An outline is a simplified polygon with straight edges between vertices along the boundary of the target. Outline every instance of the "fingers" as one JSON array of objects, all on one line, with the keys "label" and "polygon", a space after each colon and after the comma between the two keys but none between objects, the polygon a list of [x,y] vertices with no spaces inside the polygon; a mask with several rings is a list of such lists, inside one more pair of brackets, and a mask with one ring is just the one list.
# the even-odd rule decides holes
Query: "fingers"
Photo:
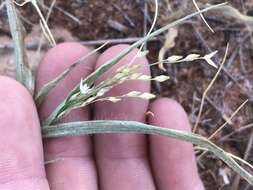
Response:
[{"label": "fingers", "polygon": [[[53,163],[51,163],[46,165],[46,169],[50,187],[51,190],[65,190],[72,189],[70,190],[88,189],[90,190],[97,189],[97,179],[95,165],[92,154],[92,144],[91,139],[88,135],[84,137],[69,137],[50,139],[44,141],[45,160]],[[90,50],[76,43],[65,43],[55,47],[48,52],[40,65],[38,72],[37,83],[38,88],[53,79],[78,59],[88,53]],[[87,59],[70,73],[69,75],[52,90],[46,98],[40,109],[40,116],[43,121],[67,95],[74,87],[80,83],[81,78],[84,78],[93,71],[93,67],[95,66],[96,56],[94,56]],[[89,109],[80,109],[71,112],[68,116],[62,119],[61,122],[65,122],[85,120],[89,120],[90,118]]]},{"label": "fingers", "polygon": [[[149,190],[154,189],[154,185],[148,162],[147,156],[146,137],[142,135],[116,134],[112,135],[95,135],[95,153],[99,175],[99,182],[102,190],[119,190],[142,189]],[[95,104],[95,109],[94,111],[95,119],[110,119],[129,120],[144,121],[148,103],[148,101],[136,99],[125,99],[117,103],[102,102]],[[134,90],[138,91],[147,92],[150,90],[150,86],[149,82],[131,81],[132,82],[127,82],[119,86],[112,89],[106,96],[111,96],[122,95]],[[127,45],[118,45],[109,49],[99,57],[96,67],[101,65],[127,47]],[[137,52],[137,50],[135,50],[124,58],[113,68],[99,79],[100,82],[111,76],[111,72],[121,65],[129,63]],[[150,73],[147,60],[144,58],[138,58],[135,62],[135,64],[140,64],[143,74],[149,75]]]},{"label": "fingers", "polygon": [[7,190],[32,190],[36,189],[41,190],[49,190],[48,184],[45,175],[42,146],[39,121],[34,103],[32,98],[25,88],[12,79],[5,77],[0,77],[0,120],[0,129],[1,133],[0,142],[0,189]]},{"label": "fingers", "polygon": [[[198,175],[194,153],[192,145],[188,143],[170,138],[154,136],[150,136],[150,147],[151,163],[153,170],[154,175],[158,189],[161,190],[173,189],[174,190],[202,190],[204,189],[201,181]],[[189,123],[185,112],[179,104],[172,100],[166,98],[162,98],[157,100],[151,104],[150,111],[154,113],[154,117],[150,117],[149,121],[150,124],[162,127],[171,128],[182,130],[190,132],[191,128]]]}]

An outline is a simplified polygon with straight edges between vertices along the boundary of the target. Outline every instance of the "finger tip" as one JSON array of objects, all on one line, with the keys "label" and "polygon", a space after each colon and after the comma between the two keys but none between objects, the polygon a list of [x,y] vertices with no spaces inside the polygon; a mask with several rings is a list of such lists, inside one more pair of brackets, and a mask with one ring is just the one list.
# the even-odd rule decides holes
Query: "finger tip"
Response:
[{"label": "finger tip", "polygon": [[186,113],[182,106],[176,101],[172,99],[168,98],[158,98],[158,99],[151,103],[149,108],[152,113],[155,113],[155,115],[151,117],[151,115],[149,118],[150,122],[159,124],[163,126],[164,127],[166,127],[168,123],[172,123],[174,124],[169,127],[190,132],[191,131],[191,127]]},{"label": "finger tip", "polygon": [[31,95],[22,85],[13,79],[6,77],[0,77],[0,96],[1,100],[0,105],[0,130],[5,135],[1,135],[0,142],[0,148],[1,152],[0,161],[0,187],[1,183],[18,180],[21,178],[24,179],[28,178],[32,176],[44,178],[42,146],[39,121],[35,106]]},{"label": "finger tip", "polygon": [[[37,116],[36,112],[34,110],[36,109],[31,95],[29,92],[22,84],[15,80],[11,78],[3,76],[0,76],[0,82],[1,86],[0,91],[0,97],[2,105],[6,105],[7,106],[2,106],[2,108],[6,109],[4,116],[9,112],[10,116],[14,112],[18,113],[19,112],[23,113],[23,109],[26,109],[30,114],[31,112],[31,118],[36,118]],[[3,120],[7,120],[4,117]]]},{"label": "finger tip", "polygon": [[[126,119],[137,120],[141,120],[143,121],[145,117],[145,113],[148,105],[148,101],[135,98],[123,98],[122,101],[116,103],[106,102],[100,102],[96,104],[96,118],[102,118],[121,119],[128,120]],[[150,92],[150,81],[127,81],[122,84],[120,84],[112,88],[105,96],[120,96],[126,94],[131,91]],[[96,67],[98,67],[102,65],[109,60],[116,56],[130,46],[126,44],[119,44],[112,47],[108,49],[99,57],[97,62]],[[124,57],[115,65],[111,68],[98,79],[98,83],[112,77],[117,68],[123,65],[130,63],[138,51],[138,49],[134,49],[128,54]],[[144,57],[135,59],[133,63],[141,66],[139,72],[145,75],[150,75],[149,65],[148,64],[148,60]],[[131,109],[131,112],[128,111]]]},{"label": "finger tip", "polygon": [[[32,130],[33,134],[40,135],[39,131],[39,121],[37,115],[36,108],[31,95],[26,88],[17,81],[13,79],[8,77],[0,76],[0,82],[1,86],[0,91],[0,100],[1,98],[0,107],[1,113],[0,117],[1,123],[9,123],[9,125],[1,125],[1,127],[7,127],[7,128],[0,130],[10,134],[12,130],[17,132],[20,131],[26,133],[26,130]],[[23,126],[17,122],[23,122],[28,124]],[[15,120],[11,119],[14,114],[15,116]],[[28,120],[27,114],[31,115]]]},{"label": "finger tip", "polygon": [[31,95],[29,93],[23,85],[17,81],[9,77],[4,76],[0,76],[0,80],[1,86],[3,88],[0,88],[0,92],[2,91],[2,93],[0,93],[0,97],[1,96],[5,96],[7,95],[3,92],[6,92],[11,93],[17,91],[21,93],[19,94],[14,94],[18,96],[21,95],[19,96],[24,96],[26,97]]},{"label": "finger tip", "polygon": [[[157,136],[150,136],[151,152],[151,156],[155,174],[156,173],[161,177],[156,179],[161,187],[167,187],[173,189],[186,189],[203,190],[203,186],[198,174],[196,165],[196,161],[194,152],[192,144],[176,139],[168,138]],[[187,115],[181,105],[174,100],[166,98],[161,98],[154,101],[150,106],[150,111],[154,113],[154,117],[150,116],[149,119],[149,123],[156,126],[190,132],[191,128],[188,120]],[[167,174],[170,172],[170,175]]]},{"label": "finger tip", "polygon": [[[36,81],[36,87],[37,91],[45,84],[49,82],[54,79],[73,64],[77,62],[81,57],[86,55],[91,52],[91,48],[83,46],[78,43],[74,42],[66,42],[61,44],[60,44],[49,50],[41,62],[40,67],[39,65]],[[84,60],[78,65],[61,81],[56,85],[56,87],[51,90],[45,98],[43,103],[39,109],[41,119],[45,119],[52,111],[68,94],[81,80],[81,79],[86,77],[92,72],[96,62],[97,55],[93,55],[88,57]],[[83,118],[84,114],[87,115],[87,112],[79,111],[80,114],[76,114],[77,112],[68,116],[68,118],[77,118],[77,116]]]},{"label": "finger tip", "polygon": [[[37,76],[37,80],[36,82],[38,86],[40,86],[55,77],[62,72],[81,57],[87,54],[91,51],[91,48],[89,48],[78,43],[74,42],[65,42],[60,44],[59,44],[48,51],[44,57],[39,65]],[[84,72],[87,68],[90,72],[93,68],[95,66],[89,63],[94,63],[96,59],[96,55],[92,56],[91,56],[85,60],[86,65],[83,68]],[[75,68],[79,68],[72,72],[76,74],[81,67],[80,66],[80,65]]]}]

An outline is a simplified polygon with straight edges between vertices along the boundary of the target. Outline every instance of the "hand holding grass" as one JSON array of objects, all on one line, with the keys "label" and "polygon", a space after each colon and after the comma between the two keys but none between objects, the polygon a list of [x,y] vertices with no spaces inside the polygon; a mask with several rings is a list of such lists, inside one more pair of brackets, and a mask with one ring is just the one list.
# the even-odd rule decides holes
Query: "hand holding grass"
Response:
[{"label": "hand holding grass", "polygon": [[[203,188],[197,172],[193,149],[191,144],[178,140],[150,135],[112,134],[76,137],[63,137],[44,140],[44,149],[42,146],[39,121],[33,101],[28,92],[16,82],[1,76],[0,81],[1,101],[0,105],[1,117],[0,129],[3,134],[0,139],[0,189],[17,190],[30,190],[39,189],[46,190],[50,188],[51,190],[108,189],[112,190],[145,189],[202,190]],[[92,107],[74,110],[60,121],[63,122],[103,119],[133,120],[142,122],[146,122],[146,111],[154,112],[154,116],[148,116],[147,122],[153,125],[190,131],[190,127],[185,112],[175,101],[163,98],[155,101],[149,105],[149,101],[132,98],[127,98],[117,103],[105,102],[98,102]],[[45,119],[66,96],[70,90],[97,67],[126,47],[126,45],[118,45],[109,49],[99,56],[90,57],[54,88],[45,99],[39,112],[39,116],[41,120]],[[90,51],[86,48],[74,43],[67,43],[57,46],[49,51],[43,60],[38,71],[37,82],[38,88],[53,79],[77,59]],[[147,92],[151,89],[149,81],[130,81],[112,89],[107,95],[114,96],[125,94],[134,89],[143,92]],[[143,74],[149,75],[148,61],[144,58],[137,58],[135,64],[141,65]],[[134,51],[120,61],[117,67],[130,61],[134,55]],[[97,82],[109,77],[116,66],[101,76]]]}]

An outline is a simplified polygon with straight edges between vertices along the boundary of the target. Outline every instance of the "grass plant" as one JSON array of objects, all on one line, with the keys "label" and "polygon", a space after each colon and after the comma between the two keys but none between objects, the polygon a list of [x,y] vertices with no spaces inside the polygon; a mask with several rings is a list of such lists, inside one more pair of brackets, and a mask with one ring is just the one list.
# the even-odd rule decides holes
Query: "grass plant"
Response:
[{"label": "grass plant", "polygon": [[[77,108],[83,107],[98,101],[109,101],[113,103],[119,101],[125,97],[136,97],[144,99],[152,99],[156,96],[148,92],[144,93],[133,90],[121,96],[109,97],[102,96],[115,86],[129,80],[154,80],[162,82],[170,78],[163,75],[152,77],[144,75],[139,71],[139,67],[131,64],[124,65],[115,71],[113,77],[107,79],[95,85],[96,80],[135,48],[141,48],[135,57],[144,56],[147,52],[141,49],[148,40],[174,27],[195,16],[200,15],[205,22],[202,13],[216,9],[220,9],[227,4],[225,3],[209,6],[200,10],[194,1],[198,11],[188,15],[169,24],[153,32],[152,33],[153,26],[148,34],[138,41],[137,41],[98,68],[86,78],[82,79],[69,93],[53,112],[49,116],[45,121],[41,121],[41,127],[43,138],[51,138],[65,136],[77,136],[90,134],[113,133],[136,133],[158,135],[174,138],[189,142],[197,145],[199,149],[211,152],[216,156],[223,161],[243,178],[253,185],[253,176],[240,165],[243,164],[251,165],[244,160],[225,151],[213,143],[207,138],[194,133],[190,133],[172,129],[167,129],[132,121],[81,121],[57,124],[57,120],[66,115],[71,111]],[[17,80],[29,89],[32,94],[34,93],[32,86],[33,82],[33,78],[25,59],[25,51],[22,28],[19,18],[17,17],[15,4],[13,0],[6,0],[9,21],[11,28],[12,35],[15,46]],[[37,106],[39,107],[49,92],[77,66],[82,61],[95,53],[105,45],[105,44],[86,55],[80,58],[61,74],[47,84],[43,86],[39,92],[34,96]],[[212,57],[218,52],[216,51],[201,57],[199,54],[190,54],[184,58],[178,55],[171,56],[161,62],[151,64],[153,65],[161,65],[167,63],[175,63],[187,61],[205,60],[209,64],[216,68],[218,66],[212,61]],[[56,45],[54,39],[36,1],[37,0],[27,0],[18,5],[21,6],[31,2],[40,16],[42,31],[52,45]],[[220,69],[219,70],[211,83],[212,85],[219,73]],[[208,88],[203,95],[202,102],[204,101],[204,95],[208,92]],[[195,129],[198,124],[199,118],[195,125]],[[222,62],[224,64],[227,53]],[[202,115],[200,110],[199,117]],[[158,1],[156,0],[157,8]],[[154,22],[156,21],[156,16]]]}]

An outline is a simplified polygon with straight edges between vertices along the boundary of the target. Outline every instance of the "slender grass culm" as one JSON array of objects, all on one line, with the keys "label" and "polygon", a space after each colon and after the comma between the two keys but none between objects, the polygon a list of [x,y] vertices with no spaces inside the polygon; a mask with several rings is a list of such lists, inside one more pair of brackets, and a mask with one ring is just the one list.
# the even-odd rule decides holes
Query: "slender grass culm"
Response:
[{"label": "slender grass culm", "polygon": [[[225,163],[243,178],[253,185],[253,176],[241,166],[238,162],[245,164],[247,162],[235,157],[230,152],[229,154],[206,138],[196,134],[172,129],[167,129],[141,123],[132,121],[83,121],[57,124],[57,120],[67,114],[72,110],[77,108],[86,106],[97,101],[107,101],[116,102],[125,97],[136,97],[144,99],[151,99],[155,97],[152,93],[142,93],[134,90],[126,94],[119,97],[103,97],[103,95],[115,86],[129,80],[154,80],[162,82],[170,78],[164,75],[153,77],[146,76],[139,72],[139,67],[130,64],[121,67],[115,71],[113,77],[105,80],[98,84],[94,85],[95,80],[99,77],[135,48],[142,47],[145,42],[171,28],[176,26],[189,19],[197,15],[203,16],[202,13],[210,10],[219,9],[227,4],[222,2],[222,4],[212,5],[201,10],[196,6],[198,11],[186,16],[171,23],[153,32],[150,31],[145,37],[134,43],[110,60],[97,69],[86,78],[82,79],[76,86],[49,116],[45,121],[41,121],[41,127],[43,138],[51,138],[63,136],[76,136],[89,134],[108,133],[135,133],[159,135],[178,139],[192,143],[196,145],[201,149],[211,152]],[[7,8],[10,27],[15,47],[16,78],[34,95],[33,77],[25,58],[24,36],[19,18],[17,16],[14,0],[6,0],[6,4]],[[66,70],[53,80],[41,88],[41,89],[34,97],[38,108],[47,95],[61,80],[65,78],[72,69],[89,56],[97,52],[102,46],[95,50],[87,56],[82,57],[74,63]],[[203,56],[196,54],[190,54],[184,58],[179,55],[172,56],[161,62],[152,64],[159,65],[166,63],[175,63],[185,61],[204,60],[212,66],[217,67],[211,59],[216,52]],[[29,2],[33,4],[40,17],[41,26],[44,34],[52,45],[56,45],[54,39],[40,10],[35,0],[26,0],[22,5]],[[140,50],[136,56],[143,56],[147,53]]]}]

